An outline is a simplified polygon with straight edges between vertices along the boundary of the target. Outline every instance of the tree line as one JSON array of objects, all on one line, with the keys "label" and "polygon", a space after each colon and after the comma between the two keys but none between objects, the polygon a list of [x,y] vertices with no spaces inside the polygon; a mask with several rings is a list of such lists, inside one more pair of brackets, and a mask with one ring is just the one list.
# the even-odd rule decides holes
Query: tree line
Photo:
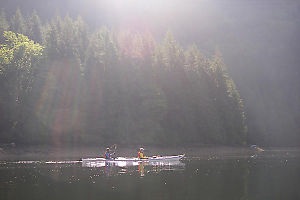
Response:
[{"label": "tree line", "polygon": [[81,17],[74,19],[67,15],[63,17],[57,15],[48,22],[42,23],[37,13],[33,12],[31,16],[23,16],[19,8],[14,15],[8,19],[2,9],[0,17],[0,85],[0,141],[28,144],[107,144],[111,143],[172,145],[183,144],[215,144],[238,145],[245,144],[247,131],[243,103],[233,81],[228,74],[220,52],[216,50],[215,54],[210,56],[203,55],[195,44],[184,49],[174,38],[171,32],[167,32],[163,41],[158,41],[148,32],[137,32],[130,30],[114,31],[104,27],[94,30],[85,23]]}]

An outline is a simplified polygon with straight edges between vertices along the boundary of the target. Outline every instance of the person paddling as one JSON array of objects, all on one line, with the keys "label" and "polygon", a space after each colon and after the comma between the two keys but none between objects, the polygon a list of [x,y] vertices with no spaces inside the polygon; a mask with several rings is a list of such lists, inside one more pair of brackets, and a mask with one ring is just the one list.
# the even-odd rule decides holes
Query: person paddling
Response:
[{"label": "person paddling", "polygon": [[138,153],[138,158],[141,159],[148,159],[148,157],[144,156],[144,149],[142,148],[141,147]]},{"label": "person paddling", "polygon": [[113,159],[111,157],[110,148],[106,148],[105,157],[105,159]]}]

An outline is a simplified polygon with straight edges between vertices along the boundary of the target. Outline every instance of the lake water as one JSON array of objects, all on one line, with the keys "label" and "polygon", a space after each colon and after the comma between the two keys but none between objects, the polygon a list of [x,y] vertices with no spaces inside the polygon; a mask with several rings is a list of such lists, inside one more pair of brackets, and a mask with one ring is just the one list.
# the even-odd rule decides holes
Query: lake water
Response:
[{"label": "lake water", "polygon": [[0,161],[0,200],[26,199],[30,200],[63,199],[105,199],[109,200],[120,199],[152,199],[174,199],[232,200],[300,200],[300,160],[299,152],[265,152],[259,154],[248,155],[236,157],[209,157],[203,158],[195,156],[188,156],[180,162],[154,165],[146,164],[114,166],[102,164],[87,164],[77,161]]}]

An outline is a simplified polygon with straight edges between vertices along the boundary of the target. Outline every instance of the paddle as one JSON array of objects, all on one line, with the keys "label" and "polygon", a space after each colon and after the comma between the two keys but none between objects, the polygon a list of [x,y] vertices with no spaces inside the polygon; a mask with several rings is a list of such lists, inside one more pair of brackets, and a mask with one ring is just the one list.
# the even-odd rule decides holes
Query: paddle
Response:
[{"label": "paddle", "polygon": [[113,144],[110,148],[110,149],[115,151],[117,148],[117,144]]},{"label": "paddle", "polygon": [[115,155],[117,147],[116,143],[115,145],[114,143],[110,148],[110,150],[113,150],[113,153],[110,154]]}]

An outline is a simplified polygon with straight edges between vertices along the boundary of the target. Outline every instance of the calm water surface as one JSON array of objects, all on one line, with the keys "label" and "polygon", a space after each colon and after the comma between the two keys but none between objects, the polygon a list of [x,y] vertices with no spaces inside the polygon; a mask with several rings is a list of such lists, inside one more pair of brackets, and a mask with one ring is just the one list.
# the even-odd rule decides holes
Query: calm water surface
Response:
[{"label": "calm water surface", "polygon": [[86,165],[77,161],[32,161],[0,162],[0,200],[27,199],[107,199],[187,199],[222,200],[277,200],[300,200],[300,160],[299,153],[287,152],[280,153],[272,152],[273,153],[264,152],[264,154],[234,158],[210,158],[188,157],[181,162],[177,163],[161,164],[157,165],[143,164],[124,166],[113,166],[98,164]]}]

